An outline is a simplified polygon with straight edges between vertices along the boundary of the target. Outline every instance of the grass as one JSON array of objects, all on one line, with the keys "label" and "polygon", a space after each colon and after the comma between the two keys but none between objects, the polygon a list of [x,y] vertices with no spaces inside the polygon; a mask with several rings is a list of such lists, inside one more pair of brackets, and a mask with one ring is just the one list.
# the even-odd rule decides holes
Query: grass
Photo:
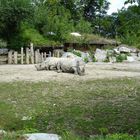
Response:
[{"label": "grass", "polygon": [[[92,136],[99,135],[103,136],[108,134],[121,133],[128,133],[134,135],[138,135],[140,131],[140,79],[132,79],[124,78],[126,79],[121,79],[89,81],[69,81],[64,83],[62,82],[44,82],[34,83],[24,82],[4,83],[0,83],[0,129],[3,129],[9,132],[26,133],[33,132],[56,133],[62,136],[67,140],[71,137],[78,140],[82,138],[85,139],[92,139]],[[118,139],[110,138],[111,136],[103,138],[99,137],[95,139],[95,136],[93,139],[102,140],[116,140]],[[12,140],[12,138],[6,138],[3,140]],[[126,140],[137,139],[135,138],[130,138]],[[68,131],[71,135],[66,135]]]}]

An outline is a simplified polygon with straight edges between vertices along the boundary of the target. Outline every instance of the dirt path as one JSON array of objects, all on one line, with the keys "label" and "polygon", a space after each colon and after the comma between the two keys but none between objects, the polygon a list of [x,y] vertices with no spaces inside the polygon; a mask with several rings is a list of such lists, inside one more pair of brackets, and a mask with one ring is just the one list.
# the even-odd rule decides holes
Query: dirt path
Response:
[{"label": "dirt path", "polygon": [[63,73],[58,73],[54,71],[36,71],[34,65],[0,65],[0,82],[20,81],[31,81],[35,82],[40,81],[47,81],[54,80],[58,81],[73,80],[85,80],[98,79],[109,78],[128,77],[140,77],[140,63],[127,63],[129,64],[124,63],[118,64],[100,63],[88,63],[86,66],[86,75],[84,76],[77,76],[73,74]]}]

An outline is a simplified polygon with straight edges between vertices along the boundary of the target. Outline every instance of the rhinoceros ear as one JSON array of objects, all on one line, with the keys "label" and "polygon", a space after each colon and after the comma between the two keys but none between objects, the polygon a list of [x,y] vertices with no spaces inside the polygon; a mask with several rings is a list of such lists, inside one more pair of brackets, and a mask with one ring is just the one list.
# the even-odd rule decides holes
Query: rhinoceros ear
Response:
[{"label": "rhinoceros ear", "polygon": [[40,69],[40,64],[36,64],[35,67],[39,72]]}]

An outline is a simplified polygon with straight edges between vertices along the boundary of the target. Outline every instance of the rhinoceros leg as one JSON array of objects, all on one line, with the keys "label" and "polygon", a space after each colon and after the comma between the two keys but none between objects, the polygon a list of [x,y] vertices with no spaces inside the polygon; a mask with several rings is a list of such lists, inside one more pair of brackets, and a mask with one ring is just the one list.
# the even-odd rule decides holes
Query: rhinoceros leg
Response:
[{"label": "rhinoceros leg", "polygon": [[60,63],[58,61],[57,65],[56,69],[57,67],[57,72],[60,73],[62,72]]},{"label": "rhinoceros leg", "polygon": [[78,75],[78,68],[77,67],[73,67],[74,73],[76,75]]}]

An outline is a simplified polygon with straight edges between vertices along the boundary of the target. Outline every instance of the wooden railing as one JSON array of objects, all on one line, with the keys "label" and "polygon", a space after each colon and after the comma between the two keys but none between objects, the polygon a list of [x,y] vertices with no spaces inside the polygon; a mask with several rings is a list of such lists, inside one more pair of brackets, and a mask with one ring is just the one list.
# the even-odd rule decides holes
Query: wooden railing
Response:
[{"label": "wooden railing", "polygon": [[9,54],[0,55],[0,64],[36,64],[44,61],[44,59],[45,61],[47,57],[52,57],[50,56],[56,57],[60,57],[61,55],[61,51],[59,50],[53,50],[53,53],[49,52],[49,53],[44,52],[40,52],[40,50],[39,49],[35,50],[34,49],[32,45],[30,48],[26,48],[25,51],[22,47],[20,51],[21,52],[11,50],[7,53]]}]

